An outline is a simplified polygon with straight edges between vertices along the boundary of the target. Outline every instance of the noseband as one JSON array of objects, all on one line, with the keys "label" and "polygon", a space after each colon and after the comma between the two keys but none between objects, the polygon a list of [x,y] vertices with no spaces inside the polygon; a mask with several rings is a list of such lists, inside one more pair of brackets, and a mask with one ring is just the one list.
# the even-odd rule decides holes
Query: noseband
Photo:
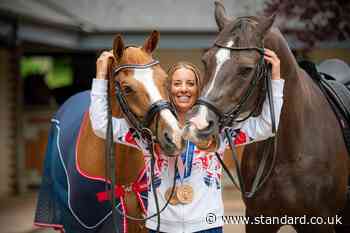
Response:
[{"label": "noseband", "polygon": [[255,113],[258,108],[258,104],[253,111],[251,111],[249,115],[243,119],[238,121],[236,119],[240,114],[242,109],[246,103],[248,99],[253,93],[259,82],[259,81],[265,77],[270,79],[269,75],[268,68],[264,61],[264,49],[256,47],[231,47],[222,45],[217,42],[215,44],[217,47],[224,48],[234,51],[257,51],[260,55],[259,61],[256,66],[255,77],[251,81],[249,86],[242,97],[240,98],[238,103],[229,111],[224,113],[212,103],[208,100],[202,97],[197,100],[196,105],[203,105],[212,111],[218,116],[219,120],[219,127],[220,129],[226,126],[231,126],[235,122],[240,122],[245,120]]}]

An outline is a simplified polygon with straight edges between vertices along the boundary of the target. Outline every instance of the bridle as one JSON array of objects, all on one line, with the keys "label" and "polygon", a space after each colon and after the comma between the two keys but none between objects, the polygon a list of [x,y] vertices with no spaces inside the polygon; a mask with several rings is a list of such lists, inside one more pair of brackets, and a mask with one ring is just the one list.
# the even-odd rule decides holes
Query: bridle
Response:
[{"label": "bridle", "polygon": [[248,99],[254,92],[259,83],[263,78],[268,76],[268,70],[267,66],[264,61],[264,49],[256,47],[233,47],[225,46],[218,42],[214,43],[218,47],[228,49],[232,51],[257,51],[260,55],[259,61],[256,66],[254,77],[251,81],[247,89],[243,95],[239,100],[239,101],[233,108],[226,112],[223,112],[212,103],[208,100],[202,97],[197,100],[196,105],[203,105],[215,113],[219,120],[218,119],[219,124],[219,128],[221,129],[226,126],[231,126],[235,122],[239,122],[245,120],[255,113],[258,107],[258,104],[255,109],[250,112],[247,117],[238,121],[236,120]]},{"label": "bridle", "polygon": [[202,97],[197,100],[196,105],[204,105],[213,112],[214,112],[219,119],[219,131],[223,130],[231,148],[233,159],[235,163],[236,171],[238,179],[238,184],[221,158],[216,152],[216,156],[223,167],[223,168],[228,175],[233,184],[240,190],[244,198],[252,198],[263,185],[271,174],[275,164],[276,159],[277,143],[276,137],[269,139],[270,146],[273,145],[272,162],[264,177],[263,176],[265,169],[267,160],[270,154],[270,150],[262,150],[263,155],[260,163],[250,191],[245,191],[244,178],[241,172],[241,168],[236,151],[233,144],[233,136],[229,129],[235,123],[240,122],[245,120],[255,113],[258,107],[258,104],[244,119],[236,120],[250,97],[260,82],[264,79],[269,102],[273,136],[276,132],[276,125],[274,107],[272,93],[271,74],[271,70],[264,61],[264,48],[254,47],[232,47],[223,45],[216,41],[215,46],[228,49],[232,51],[257,51],[260,55],[260,59],[256,66],[255,74],[248,87],[239,101],[234,107],[227,112],[224,113],[208,100]]},{"label": "bridle", "polygon": [[[172,104],[166,100],[161,100],[157,101],[151,105],[141,121],[131,110],[128,105],[125,97],[121,89],[120,81],[114,79],[117,101],[118,101],[124,115],[131,125],[132,128],[135,129],[133,136],[140,136],[146,143],[151,156],[151,187],[153,191],[156,208],[156,213],[146,218],[137,218],[123,213],[117,208],[115,208],[116,204],[116,200],[114,191],[116,179],[115,170],[115,148],[113,145],[113,134],[112,119],[111,102],[109,93],[110,87],[110,82],[122,69],[147,69],[160,63],[156,60],[153,60],[146,64],[125,64],[115,67],[110,74],[107,91],[108,101],[108,122],[106,136],[106,177],[110,177],[111,183],[110,192],[109,190],[112,212],[112,221],[114,226],[115,232],[119,232],[116,221],[116,211],[122,216],[131,220],[143,222],[154,217],[157,217],[158,226],[157,227],[157,232],[159,232],[160,224],[160,215],[170,203],[170,198],[174,195],[176,182],[176,176],[174,176],[173,184],[170,196],[165,205],[160,209],[156,188],[154,183],[155,179],[154,177],[155,157],[154,155],[155,151],[155,145],[158,141],[158,124],[159,120],[155,119],[163,109],[169,109],[176,117],[176,111]],[[155,137],[149,128],[153,121],[155,121],[156,126],[155,128],[156,134]],[[177,169],[176,165],[174,169],[176,174]],[[105,189],[108,190],[107,181]],[[174,164],[178,164],[176,160]]]},{"label": "bridle", "polygon": [[[169,109],[176,117],[176,111],[173,106],[169,101],[165,100],[159,100],[155,102],[151,105],[146,113],[142,121],[131,111],[128,105],[125,97],[122,92],[120,82],[117,80],[115,80],[116,97],[124,114],[130,123],[133,128],[140,133],[144,133],[144,129],[148,129],[155,117],[160,111],[164,109]],[[115,77],[121,70],[126,69],[145,69],[159,64],[159,61],[154,60],[149,63],[144,65],[136,64],[126,64],[118,66],[114,68],[112,73],[112,77]],[[156,140],[158,138],[152,138],[152,140]],[[157,120],[156,124],[159,122]]]}]

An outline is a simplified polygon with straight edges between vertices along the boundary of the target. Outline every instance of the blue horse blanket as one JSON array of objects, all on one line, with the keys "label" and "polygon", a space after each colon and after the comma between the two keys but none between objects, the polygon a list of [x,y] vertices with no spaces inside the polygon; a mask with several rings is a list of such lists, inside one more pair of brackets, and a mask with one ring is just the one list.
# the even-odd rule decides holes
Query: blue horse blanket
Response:
[{"label": "blue horse blanket", "polygon": [[[86,91],[77,94],[68,99],[60,108],[53,118],[48,141],[41,187],[39,193],[35,218],[35,226],[52,227],[58,229],[63,229],[67,233],[109,233],[113,232],[111,214],[111,206],[108,201],[102,202],[98,202],[96,194],[105,191],[105,181],[90,179],[80,174],[76,167],[76,160],[75,151],[80,128],[85,112],[88,111],[90,103],[90,92]],[[117,217],[116,221],[120,232],[124,232],[123,217],[117,213]],[[116,208],[120,208],[121,203],[118,199]],[[146,198],[147,193],[142,193],[142,196]]]}]

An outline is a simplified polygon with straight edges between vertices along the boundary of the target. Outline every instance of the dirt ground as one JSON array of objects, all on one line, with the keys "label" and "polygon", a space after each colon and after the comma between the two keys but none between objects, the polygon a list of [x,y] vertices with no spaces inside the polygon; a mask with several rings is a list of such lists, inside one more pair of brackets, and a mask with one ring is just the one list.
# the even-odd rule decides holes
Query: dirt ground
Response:
[{"label": "dirt ground", "polygon": [[[0,232],[3,233],[56,233],[58,232],[48,229],[43,229],[37,228],[33,226],[34,211],[36,203],[36,194],[37,193],[33,192],[19,197],[11,197],[4,200],[0,200]],[[240,194],[236,191],[231,188],[225,188],[223,193],[224,197],[225,213],[226,216],[244,216],[244,205],[240,198]],[[225,224],[224,229],[224,233],[245,233],[244,225],[240,224]],[[279,231],[279,233],[296,233],[291,227],[286,226]]]}]

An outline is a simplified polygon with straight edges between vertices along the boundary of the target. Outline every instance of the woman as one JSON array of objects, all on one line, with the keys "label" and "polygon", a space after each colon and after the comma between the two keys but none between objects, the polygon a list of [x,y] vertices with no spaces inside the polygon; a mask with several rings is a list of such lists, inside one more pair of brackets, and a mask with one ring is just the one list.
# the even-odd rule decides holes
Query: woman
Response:
[{"label": "woman", "polygon": [[[223,203],[221,193],[221,166],[214,153],[208,151],[212,148],[218,148],[216,152],[223,156],[227,144],[222,140],[219,146],[212,142],[198,148],[190,142],[186,142],[186,149],[178,160],[178,172],[176,176],[176,189],[175,194],[171,199],[170,204],[161,214],[161,220],[160,231],[173,233],[182,232],[221,233],[223,224],[219,217],[223,215]],[[169,71],[169,88],[170,98],[178,113],[178,120],[183,126],[186,113],[195,103],[199,94],[202,80],[198,69],[192,64],[185,62],[181,62],[172,66]],[[90,116],[94,132],[102,137],[106,131],[106,110],[107,106],[106,95],[106,79],[108,59],[112,57],[112,53],[104,52],[97,62],[97,73],[92,86],[91,97]],[[239,135],[235,141],[236,146],[264,139],[271,137],[271,122],[268,103],[265,99],[261,116],[248,119],[233,130]],[[278,125],[283,99],[284,80],[280,78],[280,68],[279,59],[273,51],[265,49],[265,60],[272,64],[272,84],[276,118],[276,124]],[[161,160],[156,173],[160,181],[157,186],[160,207],[164,206],[170,195],[174,175],[171,163],[174,160],[160,155],[156,156]],[[114,118],[114,131],[118,136],[113,137],[121,139],[119,143],[134,145],[122,140],[129,130],[126,120]],[[148,194],[148,216],[153,215],[156,211],[152,190]],[[146,222],[146,226],[152,233],[157,228],[157,220],[153,218]],[[208,221],[208,217],[216,216],[216,221]],[[259,128],[260,122],[264,122],[264,127]],[[146,163],[149,168],[149,162],[145,156]],[[142,145],[136,145],[143,151]],[[251,130],[253,124],[256,131]]]}]

